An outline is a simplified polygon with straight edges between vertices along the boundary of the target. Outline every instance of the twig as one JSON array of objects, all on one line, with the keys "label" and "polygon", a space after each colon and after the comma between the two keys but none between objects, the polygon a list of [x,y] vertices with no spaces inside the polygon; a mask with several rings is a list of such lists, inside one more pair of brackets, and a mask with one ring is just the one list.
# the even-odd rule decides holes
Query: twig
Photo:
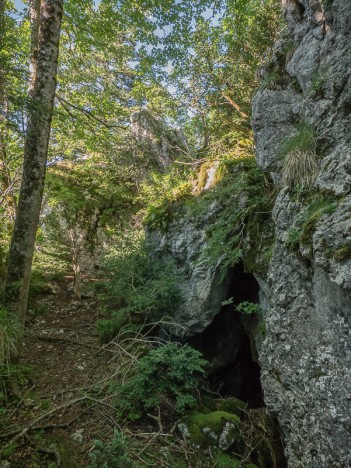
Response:
[{"label": "twig", "polygon": [[149,413],[146,414],[150,417],[150,418],[154,420],[158,423],[159,431],[161,433],[163,433],[163,427],[161,419],[161,413],[160,406],[158,406],[158,416],[153,415]]},{"label": "twig", "polygon": [[[59,411],[64,410],[76,404],[81,403],[84,401],[91,401],[97,404],[102,404],[100,405],[111,407],[111,406],[104,402],[87,396],[85,396],[70,401],[62,405],[58,406],[50,411],[36,418],[26,427],[21,431],[17,431],[17,433],[8,443],[5,448],[11,445],[19,439],[26,435],[30,431],[36,428],[38,423],[44,419],[52,416]],[[8,437],[9,435],[5,436]]]},{"label": "twig", "polygon": [[59,452],[52,449],[48,449],[41,447],[40,447],[37,449],[41,452],[54,456],[56,460],[56,467],[58,468],[62,466],[62,460],[60,455]]},{"label": "twig", "polygon": [[78,341],[67,338],[55,337],[39,335],[35,335],[35,338],[39,340],[53,342],[61,342],[63,343],[68,342],[79,346],[86,347],[90,348],[91,349],[99,350],[100,348],[96,346],[85,343],[82,343]]}]

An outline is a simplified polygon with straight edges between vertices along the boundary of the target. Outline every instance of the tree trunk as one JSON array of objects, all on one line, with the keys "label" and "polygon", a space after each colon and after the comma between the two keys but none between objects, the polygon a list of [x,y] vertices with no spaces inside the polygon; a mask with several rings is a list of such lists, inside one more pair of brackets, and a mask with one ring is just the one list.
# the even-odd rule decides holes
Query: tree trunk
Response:
[{"label": "tree trunk", "polygon": [[[38,35],[37,58],[33,88],[29,90],[29,97],[28,120],[24,152],[23,173],[13,234],[10,249],[7,276],[5,286],[5,302],[13,311],[22,331],[18,337],[16,351],[11,359],[13,363],[18,362],[21,349],[21,345],[27,305],[31,268],[37,228],[39,221],[43,192],[49,140],[55,93],[59,46],[60,29],[63,10],[63,0],[41,0],[40,25]],[[30,50],[35,50],[35,43]]]}]

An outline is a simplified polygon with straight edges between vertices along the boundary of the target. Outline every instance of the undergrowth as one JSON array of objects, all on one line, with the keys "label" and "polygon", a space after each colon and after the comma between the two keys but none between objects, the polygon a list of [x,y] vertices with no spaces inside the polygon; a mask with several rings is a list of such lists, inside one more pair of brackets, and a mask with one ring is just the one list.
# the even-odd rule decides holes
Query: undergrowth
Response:
[{"label": "undergrowth", "polygon": [[175,268],[172,261],[158,261],[150,257],[144,242],[141,238],[132,238],[124,238],[116,249],[110,250],[109,254],[105,259],[102,269],[104,280],[97,285],[100,299],[104,305],[104,318],[100,319],[97,324],[98,333],[102,342],[107,342],[113,338],[123,326],[141,325],[150,320],[157,320],[169,314],[180,304],[180,293],[179,284],[181,277],[175,273]]},{"label": "undergrowth", "polygon": [[15,317],[10,311],[3,307],[0,307],[0,402],[7,399],[7,390],[10,382],[13,381],[20,383],[24,380],[29,371],[28,367],[18,364],[11,364],[11,356],[16,352],[17,340],[20,333],[21,333],[20,326],[16,321]]},{"label": "undergrowth", "polygon": [[177,343],[168,343],[153,349],[138,361],[135,367],[135,372],[123,386],[116,400],[116,404],[120,415],[130,420],[138,420],[149,412],[161,407],[169,411],[181,414],[197,404],[198,388],[201,379],[205,373],[204,369],[207,363],[202,357],[201,353],[187,345],[182,346]]}]

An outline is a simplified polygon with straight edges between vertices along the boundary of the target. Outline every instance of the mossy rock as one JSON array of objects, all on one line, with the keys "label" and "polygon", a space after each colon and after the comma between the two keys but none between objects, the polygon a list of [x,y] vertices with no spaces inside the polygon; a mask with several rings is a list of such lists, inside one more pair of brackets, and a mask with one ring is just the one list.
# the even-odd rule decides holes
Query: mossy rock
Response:
[{"label": "mossy rock", "polygon": [[240,435],[238,429],[240,422],[240,418],[235,414],[231,414],[225,411],[214,411],[210,413],[193,412],[182,418],[178,424],[178,430],[182,433],[183,437],[189,441],[192,445],[198,448],[207,448],[211,446],[218,447],[225,450],[231,446],[235,442],[240,439]]},{"label": "mossy rock", "polygon": [[224,411],[228,413],[237,415],[240,417],[242,416],[242,412],[248,405],[244,402],[236,398],[216,399],[206,396],[202,396],[202,403],[203,407],[201,408],[201,412],[207,413],[213,411]]},{"label": "mossy rock", "polygon": [[351,240],[344,245],[338,248],[333,254],[333,259],[337,262],[341,262],[345,261],[350,258],[351,258]]}]

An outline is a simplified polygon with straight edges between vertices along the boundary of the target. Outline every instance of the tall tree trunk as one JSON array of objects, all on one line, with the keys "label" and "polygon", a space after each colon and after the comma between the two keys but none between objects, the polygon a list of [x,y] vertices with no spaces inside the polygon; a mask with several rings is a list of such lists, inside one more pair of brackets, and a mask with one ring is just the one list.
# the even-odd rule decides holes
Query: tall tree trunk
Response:
[{"label": "tall tree trunk", "polygon": [[[11,242],[5,290],[5,302],[13,310],[22,330],[18,337],[16,351],[11,359],[13,363],[18,362],[22,344],[22,338],[27,306],[30,276],[37,228],[39,221],[43,192],[50,132],[54,101],[58,60],[60,30],[63,11],[63,0],[41,0],[40,25],[38,34],[37,61],[35,69],[36,74],[32,89],[29,93],[28,121],[24,152],[23,173],[13,234]],[[32,50],[36,49],[34,44]]]}]

